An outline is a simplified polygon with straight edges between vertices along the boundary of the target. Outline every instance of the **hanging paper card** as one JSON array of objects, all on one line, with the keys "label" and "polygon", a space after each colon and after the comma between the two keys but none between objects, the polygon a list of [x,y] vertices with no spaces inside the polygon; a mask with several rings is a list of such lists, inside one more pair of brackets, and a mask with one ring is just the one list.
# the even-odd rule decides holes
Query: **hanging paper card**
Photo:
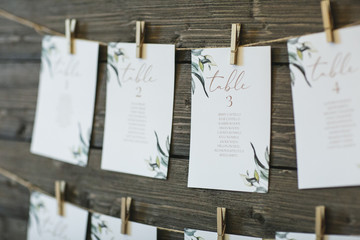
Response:
[{"label": "hanging paper card", "polygon": [[[215,232],[203,231],[191,229],[184,229],[184,240],[213,240],[217,238],[217,233]],[[225,234],[224,240],[262,240],[262,238],[258,238],[245,236],[235,235],[229,234]]]},{"label": "hanging paper card", "polygon": [[360,158],[358,157],[360,149],[360,96],[360,49],[359,45],[360,37],[360,27],[352,27],[334,31],[336,43],[327,43],[324,33],[313,34],[294,39],[288,40],[288,48],[296,134],[296,146],[299,182],[298,183],[300,189],[360,185]]},{"label": "hanging paper card", "polygon": [[36,192],[32,192],[30,199],[29,216],[27,236],[27,240],[50,240],[48,239],[57,240],[77,240],[86,238],[86,232],[88,217],[88,212],[73,205],[65,202],[65,216],[63,217],[59,216],[57,210],[57,203],[55,198]]},{"label": "hanging paper card", "polygon": [[93,119],[96,88],[98,57],[98,44],[93,42],[81,40],[75,40],[75,55],[68,54],[66,38],[58,37],[44,36],[42,44],[42,52],[40,78],[37,107],[31,147],[31,152],[58,160],[78,165],[84,166],[87,164],[89,148]]},{"label": "hanging paper card", "polygon": [[143,239],[150,240],[157,240],[157,228],[152,226],[147,225],[129,221],[127,224],[127,234],[125,235],[120,233],[121,223],[121,219],[105,215],[94,213],[91,217],[91,239],[94,240],[145,240]]},{"label": "hanging paper card", "polygon": [[174,45],[143,44],[143,59],[136,58],[136,45],[131,43],[110,43],[108,47],[108,74],[105,124],[102,163],[102,169],[139,175],[143,176],[166,179],[168,167],[172,121],[174,89],[174,56],[175,52]]},{"label": "hanging paper card", "polygon": [[248,47],[239,49],[238,60],[239,65],[229,65],[230,48],[192,50],[192,95],[190,159],[188,187],[254,192],[268,192],[271,113],[271,76],[270,47]]},{"label": "hanging paper card", "polygon": [[[281,232],[277,232],[276,235],[276,240],[316,240],[316,236],[315,234],[303,233],[297,233]],[[358,236],[352,236],[332,235],[325,235],[324,238],[324,240],[360,240],[360,237]]]}]

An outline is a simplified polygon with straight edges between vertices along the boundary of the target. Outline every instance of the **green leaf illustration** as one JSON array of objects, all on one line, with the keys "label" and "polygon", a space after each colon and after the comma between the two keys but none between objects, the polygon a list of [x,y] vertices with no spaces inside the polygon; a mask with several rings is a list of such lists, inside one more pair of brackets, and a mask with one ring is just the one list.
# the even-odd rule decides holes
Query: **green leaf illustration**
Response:
[{"label": "green leaf illustration", "polygon": [[290,62],[295,61],[297,61],[297,55],[295,53],[291,52],[288,53]]},{"label": "green leaf illustration", "polygon": [[160,146],[159,140],[158,136],[156,132],[154,132],[156,137],[157,144],[157,148],[160,153],[164,156],[168,157],[168,153],[169,154],[168,152],[166,153],[165,153]]},{"label": "green leaf illustration", "polygon": [[195,71],[199,71],[198,65],[193,62],[192,62],[191,66],[192,64],[192,70]]},{"label": "green leaf illustration", "polygon": [[192,55],[196,56],[200,56],[203,50],[204,49],[195,49],[193,50],[192,51]]},{"label": "green leaf illustration", "polygon": [[[317,50],[313,49],[310,42],[299,42],[299,38],[295,38],[297,39],[292,39],[288,41],[288,45],[289,53],[288,51],[289,61],[289,65],[300,71],[308,86],[311,87],[311,85],[306,75],[305,69],[302,62],[304,57],[304,53],[307,52],[311,57],[310,53],[315,51]],[[295,76],[297,76],[293,73],[292,68],[290,68],[290,72],[291,82],[293,86],[295,83]]]},{"label": "green leaf illustration", "polygon": [[110,81],[110,70],[112,70],[115,74],[117,82],[120,87],[122,86],[120,79],[119,74],[117,67],[119,60],[120,55],[122,59],[123,62],[127,57],[123,49],[117,47],[115,42],[108,45],[109,49],[107,60],[108,72],[108,77],[107,81]]},{"label": "green leaf illustration", "polygon": [[185,239],[190,240],[204,240],[206,239],[200,236],[197,236],[195,235],[197,230],[189,229],[184,229],[185,237]]},{"label": "green leaf illustration", "polygon": [[147,163],[150,170],[155,172],[155,176],[153,177],[157,178],[166,179],[169,158],[170,146],[170,137],[168,136],[166,137],[165,144],[165,148],[163,149],[160,145],[159,137],[156,131],[154,131],[154,134],[156,139],[156,143],[157,155],[156,154],[154,162],[153,159],[150,155],[149,159],[144,159]]},{"label": "green leaf illustration", "polygon": [[[77,164],[81,166],[83,166],[85,165],[85,161],[87,157],[89,152],[89,148],[90,136],[91,131],[89,128],[87,132],[88,135],[86,139],[82,131],[81,125],[82,124],[78,123],[79,137],[79,143],[77,146],[73,146],[71,151],[75,160],[77,160]],[[87,139],[89,140],[84,140]]]},{"label": "green leaf illustration", "polygon": [[158,155],[156,158],[156,163],[159,168],[160,168],[160,161]]},{"label": "green leaf illustration", "polygon": [[200,76],[198,73],[193,72],[192,74],[194,74],[200,81],[203,87],[203,89],[207,97],[209,97],[207,91],[206,92],[205,82],[201,74]]},{"label": "green leaf illustration", "polygon": [[205,82],[203,75],[205,65],[208,65],[210,71],[211,69],[210,65],[211,66],[216,66],[216,64],[211,55],[202,55],[202,53],[203,49],[198,49],[196,50],[192,50],[192,64],[191,62],[192,68],[192,80],[191,84],[192,88],[192,94],[196,93],[195,92],[195,85],[196,79],[199,80],[202,85],[204,92],[207,97],[209,97],[208,92],[207,94]]},{"label": "green leaf illustration", "polygon": [[266,166],[260,161],[257,155],[254,145],[250,142],[250,144],[253,150],[254,156],[254,160],[255,168],[256,168],[253,173],[253,176],[250,176],[248,169],[246,172],[246,176],[245,174],[241,174],[239,175],[243,178],[245,185],[246,185],[250,187],[255,187],[255,192],[263,193],[267,193],[267,188],[269,176],[269,150],[266,146],[265,155]]},{"label": "green leaf illustration", "polygon": [[257,182],[259,183],[259,175],[257,171],[255,169],[254,172],[254,176]]},{"label": "green leaf illustration", "polygon": [[311,87],[311,85],[306,76],[305,70],[304,70],[303,66],[295,63],[292,63],[292,65],[296,68],[302,73],[307,84]]},{"label": "green leaf illustration", "polygon": [[267,169],[259,160],[257,156],[255,148],[253,144],[251,143],[250,143],[254,153],[254,158],[256,165],[257,165],[264,169]]},{"label": "green leaf illustration", "polygon": [[204,66],[201,60],[200,59],[199,57],[199,66],[202,72],[203,70],[204,72]]},{"label": "green leaf illustration", "polygon": [[188,229],[184,229],[184,231],[185,235],[190,236],[194,236],[194,235],[196,231],[197,230]]},{"label": "green leaf illustration", "polygon": [[[47,37],[44,37],[42,49],[41,54],[41,58],[42,62],[48,66],[49,73],[51,77],[53,76],[52,61],[52,55],[57,52],[57,49],[55,44],[53,43],[51,43],[51,37],[45,36]],[[43,67],[43,63],[41,66],[41,70],[42,72],[44,65]]]},{"label": "green leaf illustration", "polygon": [[300,59],[303,60],[303,56],[302,51],[299,50],[301,49],[297,49],[297,54]]}]

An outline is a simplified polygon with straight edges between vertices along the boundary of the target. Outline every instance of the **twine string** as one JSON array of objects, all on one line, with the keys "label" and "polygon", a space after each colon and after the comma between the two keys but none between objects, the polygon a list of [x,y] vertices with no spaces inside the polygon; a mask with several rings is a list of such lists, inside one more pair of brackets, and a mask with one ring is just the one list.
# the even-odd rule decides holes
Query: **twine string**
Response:
[{"label": "twine string", "polygon": [[[19,17],[9,12],[2,9],[0,9],[0,16],[12,21],[34,29],[38,34],[42,35],[47,34],[59,36],[64,36],[64,34],[53,30],[47,27],[33,22],[27,19]],[[269,44],[274,43],[285,42],[289,40],[290,39],[300,37],[304,35],[298,35],[296,36],[289,36],[276,39],[257,42],[241,45],[241,47],[255,46]],[[360,24],[360,20],[355,22],[347,25],[341,28],[343,28],[353,26]],[[177,48],[175,49],[179,51],[183,50],[187,50],[202,49],[200,48]],[[107,46],[107,43],[99,41],[94,41],[96,42],[100,44],[100,45]]]},{"label": "twine string", "polygon": [[[30,193],[34,191],[39,192],[46,195],[53,197],[50,193],[44,190],[28,181],[5,169],[4,168],[0,168],[0,174],[5,177],[17,183],[26,188],[30,191]],[[172,229],[161,227],[153,226],[155,227],[161,230],[162,230],[179,233],[184,233],[184,231],[173,229]],[[99,213],[91,209],[83,207],[84,206],[75,205],[78,207],[91,213]],[[76,204],[70,203],[74,205]]]}]

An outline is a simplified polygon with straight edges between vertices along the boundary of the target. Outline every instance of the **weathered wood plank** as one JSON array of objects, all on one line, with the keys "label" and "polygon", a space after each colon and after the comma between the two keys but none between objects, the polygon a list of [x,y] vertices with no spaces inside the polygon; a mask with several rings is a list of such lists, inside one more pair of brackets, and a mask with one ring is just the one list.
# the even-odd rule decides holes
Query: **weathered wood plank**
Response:
[{"label": "weathered wood plank", "polygon": [[[26,141],[30,141],[31,137],[36,105],[39,70],[39,63],[33,63],[6,63],[0,64],[0,70],[3,75],[0,80],[0,138],[9,139],[17,139]],[[272,166],[292,167],[296,167],[294,127],[292,109],[291,91],[290,86],[289,74],[287,65],[274,65],[272,73],[273,96],[272,109]],[[176,69],[176,79],[175,98],[172,142],[171,147],[171,154],[178,156],[189,156],[190,137],[191,101],[190,78],[190,64],[177,64]],[[100,64],[99,75],[99,80],[93,136],[92,137],[92,146],[98,148],[102,148],[105,111],[106,79],[106,64]]]},{"label": "weathered wood plank", "polygon": [[[82,0],[72,1],[68,0],[54,1],[39,0],[36,5],[26,0],[0,2],[0,7],[37,23],[45,25],[59,32],[64,32],[64,19],[70,16],[79,19],[78,37],[106,42],[115,41],[133,42],[135,38],[135,21],[141,19],[147,21],[145,41],[151,43],[173,43],[182,48],[211,47],[225,47],[230,45],[230,23],[242,23],[242,44],[264,41],[314,32],[318,32],[323,30],[321,14],[319,1],[309,0],[295,1],[281,0],[265,1],[253,0],[199,1],[179,0],[175,3],[171,1],[153,0],[145,3],[141,0],[134,0],[129,3],[125,1],[98,0]],[[30,58],[39,57],[40,51],[40,37],[33,31],[0,18],[0,33],[7,33],[0,38],[3,43],[0,47],[1,53],[0,58],[7,59]],[[332,5],[336,27],[340,27],[360,20],[360,2],[356,0],[333,0]],[[274,62],[287,62],[286,44],[273,44]],[[187,56],[179,54],[180,60]]]},{"label": "weathered wood plank", "polygon": [[29,202],[29,194],[28,190],[11,181],[0,175],[0,235],[0,239],[4,240],[21,239],[25,239],[26,237],[27,223]]},{"label": "weathered wood plank", "polygon": [[86,168],[79,167],[33,155],[29,153],[29,143],[0,140],[0,166],[28,180],[53,194],[53,182],[60,178],[66,180],[69,185],[67,196],[69,201],[105,214],[119,216],[120,206],[120,197],[125,196],[132,196],[134,200],[132,207],[131,220],[156,226],[180,230],[187,227],[216,231],[216,206],[222,206],[228,208],[227,219],[227,232],[232,233],[271,238],[276,230],[291,231],[312,232],[314,228],[314,206],[321,204],[326,205],[327,210],[326,224],[328,233],[339,234],[360,234],[360,206],[356,203],[360,202],[360,187],[348,188],[305,190],[297,190],[297,171],[272,169],[270,175],[270,190],[268,194],[245,193],[187,188],[188,159],[171,158],[168,181],[161,180],[99,170],[101,150],[91,150],[89,164]]},{"label": "weathered wood plank", "polygon": [[[0,240],[22,240],[26,239],[27,226],[28,222],[29,201],[30,195],[28,190],[16,183],[0,175],[0,234]],[[183,234],[159,229],[158,232],[158,240],[183,239]],[[88,235],[86,239],[91,240],[90,235]]]},{"label": "weathered wood plank", "polygon": [[[31,139],[37,94],[41,45],[41,36],[31,29],[0,18],[0,166],[12,171],[52,193],[54,179],[63,178],[70,183],[68,199],[72,202],[106,214],[119,216],[119,197],[127,195],[135,197],[131,220],[163,227],[181,230],[186,226],[212,231],[216,230],[215,211],[216,205],[229,208],[227,232],[271,238],[276,230],[313,232],[314,222],[314,206],[324,203],[327,207],[327,232],[337,234],[360,234],[360,188],[350,188],[307,190],[297,191],[294,125],[286,46],[285,42],[271,44],[273,68],[272,75],[272,134],[270,190],[269,194],[252,194],[187,188],[188,159],[190,134],[190,50],[176,51],[176,89],[169,179],[165,181],[100,170],[101,153],[105,112],[105,88],[106,48],[101,46],[98,94],[89,166],[82,168],[29,154],[29,143]],[[0,1],[0,7],[30,20],[47,26],[59,32],[63,32],[65,17],[75,17],[80,21],[78,37],[106,42],[111,41],[134,42],[135,20],[147,20],[147,32],[145,41],[151,43],[174,43],[178,48],[225,47],[230,44],[230,23],[243,23],[241,44],[245,44],[314,32],[322,31],[322,26],[319,1],[311,0],[294,1],[284,0],[263,1],[259,0],[192,1],[188,0],[169,1],[159,0],[146,1],[80,0],[61,0],[57,1],[39,0],[35,3],[26,0]],[[27,222],[29,193],[25,189],[0,176],[0,239],[25,239]],[[331,0],[336,27],[340,27],[360,20],[360,2],[356,0]],[[183,239],[182,234],[160,230],[158,239]]]}]

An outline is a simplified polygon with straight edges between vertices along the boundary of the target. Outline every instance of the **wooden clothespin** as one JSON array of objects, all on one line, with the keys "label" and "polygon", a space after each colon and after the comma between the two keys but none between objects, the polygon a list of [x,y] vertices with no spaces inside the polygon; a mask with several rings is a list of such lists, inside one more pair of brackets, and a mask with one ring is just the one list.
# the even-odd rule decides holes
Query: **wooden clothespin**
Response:
[{"label": "wooden clothespin", "polygon": [[237,55],[238,47],[240,43],[240,36],[241,24],[232,24],[231,37],[231,48],[230,63],[231,65],[235,65],[237,61]]},{"label": "wooden clothespin", "polygon": [[226,224],[225,219],[226,221],[226,208],[217,207],[217,236],[218,234],[217,240],[224,240]]},{"label": "wooden clothespin", "polygon": [[75,33],[76,23],[76,19],[66,19],[65,22],[65,36],[67,41],[68,49],[70,54],[74,54],[74,43]]},{"label": "wooden clothespin", "polygon": [[121,200],[121,234],[127,234],[127,224],[129,220],[130,214],[130,209],[132,198],[130,197],[122,197]]},{"label": "wooden clothespin", "polygon": [[59,181],[55,181],[55,192],[58,208],[58,214],[61,216],[65,216],[65,193],[66,183],[65,181],[61,181],[57,180]]},{"label": "wooden clothespin", "polygon": [[330,0],[322,0],[321,3],[322,19],[323,17],[323,24],[326,35],[327,42],[335,42],[334,38],[333,29],[333,21],[332,17],[331,10]]},{"label": "wooden clothespin", "polygon": [[142,58],[142,49],[144,40],[145,26],[145,21],[136,21],[136,58]]},{"label": "wooden clothespin", "polygon": [[316,240],[322,240],[324,239],[325,227],[325,206],[317,206],[316,208],[315,225]]}]

